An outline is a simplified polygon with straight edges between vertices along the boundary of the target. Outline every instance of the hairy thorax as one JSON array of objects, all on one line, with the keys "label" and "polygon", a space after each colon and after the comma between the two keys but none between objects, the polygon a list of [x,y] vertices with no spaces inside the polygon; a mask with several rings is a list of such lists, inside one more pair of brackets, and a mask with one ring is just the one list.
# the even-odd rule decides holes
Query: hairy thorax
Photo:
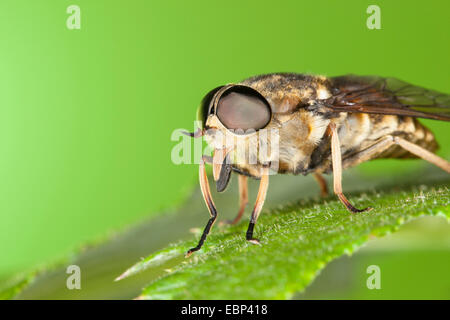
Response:
[{"label": "hairy thorax", "polygon": [[[365,161],[380,158],[402,158],[413,157],[410,153],[399,147],[394,145],[373,155],[369,158],[362,157],[363,151],[374,145],[381,139],[387,136],[398,136],[434,152],[438,146],[432,133],[415,118],[402,116],[375,114],[338,112],[327,107],[326,103],[332,94],[332,89],[327,78],[318,76],[278,74],[249,78],[241,83],[255,89],[265,96],[271,106],[273,117],[267,130],[277,130],[278,138],[277,154],[262,161],[256,154],[250,155],[258,158],[255,164],[241,159],[233,151],[233,169],[237,172],[259,178],[262,166],[277,163],[273,167],[277,173],[306,174],[313,172],[331,172],[331,137],[330,124],[334,123],[338,131],[344,168],[353,166]],[[259,153],[259,148],[249,139],[246,144],[255,147],[253,153]],[[256,137],[251,135],[247,139]]]}]

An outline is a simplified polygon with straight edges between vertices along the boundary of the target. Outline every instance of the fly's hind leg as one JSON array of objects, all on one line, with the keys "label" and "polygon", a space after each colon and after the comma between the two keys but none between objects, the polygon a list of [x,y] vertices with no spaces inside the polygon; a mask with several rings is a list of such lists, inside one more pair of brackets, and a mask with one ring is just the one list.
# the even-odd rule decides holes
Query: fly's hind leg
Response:
[{"label": "fly's hind leg", "polygon": [[442,169],[448,173],[450,173],[450,162],[423,148],[417,145],[402,138],[398,137],[393,137],[394,143],[400,146],[404,149],[413,154],[437,166]]},{"label": "fly's hind leg", "polygon": [[355,165],[360,163],[371,159],[375,156],[381,153],[386,150],[394,144],[398,145],[407,151],[433,164],[447,172],[450,173],[450,162],[423,148],[400,137],[388,135],[381,139],[370,147],[358,153],[357,158],[348,158],[343,160],[342,163],[344,168],[351,164]]},{"label": "fly's hind leg", "polygon": [[360,210],[353,207],[342,193],[341,177],[342,165],[344,168],[350,165],[355,165],[371,159],[380,154],[395,144],[401,147],[411,153],[437,166],[450,174],[450,162],[419,146],[402,138],[389,135],[382,138],[371,146],[357,154],[357,157],[350,157],[341,161],[339,141],[336,128],[332,124],[332,156],[333,166],[334,186],[334,190],[343,204],[344,204],[350,212],[360,212],[371,208]]}]

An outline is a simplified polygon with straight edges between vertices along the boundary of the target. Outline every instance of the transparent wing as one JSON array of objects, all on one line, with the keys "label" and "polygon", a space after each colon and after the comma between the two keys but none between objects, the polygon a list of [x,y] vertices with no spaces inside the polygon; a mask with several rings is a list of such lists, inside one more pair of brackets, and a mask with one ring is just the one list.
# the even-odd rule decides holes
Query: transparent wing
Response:
[{"label": "transparent wing", "polygon": [[450,95],[441,93],[435,91],[412,85],[394,78],[384,78],[372,76],[364,76],[349,75],[331,78],[330,79],[333,95],[328,101],[328,106],[338,111],[348,112],[369,113],[397,115],[426,118],[439,120],[450,121]]}]

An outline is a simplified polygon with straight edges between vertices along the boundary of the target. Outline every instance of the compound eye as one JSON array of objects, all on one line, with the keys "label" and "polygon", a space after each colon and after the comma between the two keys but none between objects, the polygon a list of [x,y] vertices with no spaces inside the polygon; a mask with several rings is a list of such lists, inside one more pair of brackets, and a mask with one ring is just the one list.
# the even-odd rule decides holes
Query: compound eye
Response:
[{"label": "compound eye", "polygon": [[271,111],[270,106],[264,97],[255,90],[250,87],[240,87],[232,88],[223,94],[218,103],[216,112],[217,116],[221,122],[226,128],[230,129],[247,131],[252,129],[257,130],[264,128],[271,120]]},{"label": "compound eye", "polygon": [[219,86],[212,90],[207,94],[206,94],[202,100],[200,105],[197,111],[197,120],[203,121],[202,122],[203,127],[205,127],[207,117],[211,112],[211,103],[215,95],[218,91],[224,87],[225,86]]}]

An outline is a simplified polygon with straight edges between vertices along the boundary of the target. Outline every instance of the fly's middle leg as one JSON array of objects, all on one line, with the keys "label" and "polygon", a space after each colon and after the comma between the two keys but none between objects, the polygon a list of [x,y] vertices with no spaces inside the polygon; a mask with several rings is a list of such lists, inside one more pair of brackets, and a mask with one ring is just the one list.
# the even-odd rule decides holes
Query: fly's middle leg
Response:
[{"label": "fly's middle leg", "polygon": [[238,213],[234,219],[232,220],[228,220],[223,222],[223,224],[229,224],[233,225],[238,223],[241,219],[245,211],[245,209],[248,203],[248,177],[240,174],[238,177],[239,187],[239,209]]},{"label": "fly's middle leg", "polygon": [[333,174],[334,192],[347,209],[349,212],[355,213],[372,210],[373,208],[369,207],[362,209],[358,209],[352,205],[343,193],[342,188],[342,162],[341,149],[337,130],[336,126],[333,122],[331,125],[330,123],[331,133],[331,147]]},{"label": "fly's middle leg", "polygon": [[313,175],[313,176],[319,185],[321,198],[322,197],[327,197],[329,194],[326,180],[325,179],[320,173],[316,172]]},{"label": "fly's middle leg", "polygon": [[414,155],[423,159],[437,166],[450,174],[450,162],[423,148],[401,137],[397,136],[388,135],[382,138],[375,143],[373,145],[351,157],[341,160],[339,141],[336,128],[331,126],[333,136],[332,137],[332,156],[333,164],[334,190],[343,204],[344,204],[350,212],[359,212],[372,209],[368,208],[362,210],[354,208],[342,193],[341,178],[342,165],[344,168],[351,165],[353,166],[362,162],[372,159],[394,145],[397,145]]}]

